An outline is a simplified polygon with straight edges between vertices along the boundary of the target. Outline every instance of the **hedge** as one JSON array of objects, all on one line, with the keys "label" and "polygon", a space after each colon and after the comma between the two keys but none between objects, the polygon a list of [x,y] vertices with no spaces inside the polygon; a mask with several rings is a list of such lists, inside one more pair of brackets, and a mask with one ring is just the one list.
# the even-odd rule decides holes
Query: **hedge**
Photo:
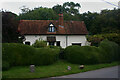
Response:
[{"label": "hedge", "polygon": [[91,46],[81,46],[83,47],[79,46],[70,46],[65,49],[65,53],[67,61],[72,62],[70,63],[81,64],[94,64],[99,63],[99,59],[98,54],[99,56],[99,52],[98,48]]},{"label": "hedge", "polygon": [[119,45],[114,42],[108,41],[109,40],[104,40],[100,43],[99,47],[91,46],[70,46],[66,48],[64,52],[65,52],[65,59],[70,62],[72,63],[79,64],[92,64],[105,63],[109,63],[114,61],[118,61],[119,60],[120,52],[119,54],[120,49]]},{"label": "hedge", "polygon": [[37,65],[46,65],[54,63],[56,60],[57,62],[57,60],[59,56],[59,49],[49,48],[42,48],[38,49],[40,48],[35,48],[31,46],[22,44],[14,43],[3,43],[2,52],[3,53],[2,56],[3,61],[5,61],[5,63],[3,63],[3,65],[6,64],[8,65],[8,63],[10,67],[15,66],[24,66],[32,64]]},{"label": "hedge", "polygon": [[33,60],[33,63],[31,64],[42,65],[48,65],[53,63],[58,60],[59,56],[59,49],[55,49],[45,48],[36,48],[35,53],[32,60]]},{"label": "hedge", "polygon": [[100,52],[101,50],[100,54],[102,57],[101,62],[108,62],[117,61],[119,58],[119,52],[120,48],[119,45],[114,42],[106,40],[105,40],[101,42],[99,46]]}]

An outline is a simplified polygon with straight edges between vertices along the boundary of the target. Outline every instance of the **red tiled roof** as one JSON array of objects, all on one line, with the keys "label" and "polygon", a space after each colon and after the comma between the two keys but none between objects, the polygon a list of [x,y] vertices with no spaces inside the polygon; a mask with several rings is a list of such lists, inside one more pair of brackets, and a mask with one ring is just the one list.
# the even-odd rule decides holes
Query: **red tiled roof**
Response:
[{"label": "red tiled roof", "polygon": [[[88,34],[88,32],[85,25],[83,21],[64,21],[64,27],[59,27],[59,21],[57,20],[20,20],[20,25],[19,23],[18,30],[19,30],[21,34]],[[52,22],[55,26],[57,30],[55,31],[57,32],[53,32],[49,33],[47,27],[48,29],[48,25]]]}]

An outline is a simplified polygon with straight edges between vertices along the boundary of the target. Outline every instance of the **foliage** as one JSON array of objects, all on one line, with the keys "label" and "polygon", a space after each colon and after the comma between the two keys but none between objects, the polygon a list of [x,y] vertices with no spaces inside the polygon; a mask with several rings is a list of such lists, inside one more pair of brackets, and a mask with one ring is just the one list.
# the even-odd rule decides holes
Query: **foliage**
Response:
[{"label": "foliage", "polygon": [[70,46],[65,49],[65,53],[67,61],[72,62],[70,63],[83,64],[95,64],[99,63],[99,59],[98,54],[99,56],[99,52],[98,48],[90,46],[81,46],[83,47],[79,46]]},{"label": "foliage", "polygon": [[45,65],[54,63],[56,60],[57,62],[57,60],[59,56],[58,57],[59,51],[59,49],[49,48],[42,48],[38,49],[40,48],[37,49],[31,46],[22,44],[12,43],[4,43],[2,49],[2,54],[3,52],[2,57],[3,61],[5,61],[9,63],[10,65],[10,67],[15,66],[21,66],[33,64],[36,65]]},{"label": "foliage", "polygon": [[59,49],[55,49],[45,48],[36,48],[36,51],[34,55],[33,56],[33,63],[31,64],[40,65],[48,65],[53,63],[58,60],[59,56],[58,57]]},{"label": "foliage", "polygon": [[[97,33],[119,33],[120,31],[119,24],[118,20],[119,22],[118,17],[119,10],[115,9],[113,10],[102,10],[100,16],[97,17],[97,20],[93,23],[94,27],[92,28],[91,29],[90,31],[92,31],[93,28],[96,27],[99,25],[99,31]],[[93,32],[93,34],[97,34],[95,33],[97,32]],[[96,26],[96,24],[97,24],[97,25]]]},{"label": "foliage", "polygon": [[101,41],[105,39],[109,39],[107,40],[115,42],[119,45],[120,45],[120,34],[114,33],[111,33],[107,34],[100,34],[91,36],[87,36],[88,41],[91,42],[92,47],[93,46],[98,46]]},{"label": "foliage", "polygon": [[40,40],[36,40],[34,44],[32,46],[36,48],[40,48],[45,47],[47,46],[47,42],[43,40],[38,39]]},{"label": "foliage", "polygon": [[65,59],[65,51],[64,53],[65,49],[64,48],[60,48],[59,58],[61,59]]},{"label": "foliage", "polygon": [[31,58],[34,54],[35,50],[34,47],[32,47],[28,45],[13,43],[4,43],[2,46],[2,58],[4,62],[4,60],[7,61],[10,65],[11,66],[23,65],[27,65],[31,64]]},{"label": "foliage", "polygon": [[81,64],[89,64],[104,63],[109,63],[114,61],[118,61],[120,57],[120,52],[119,54],[120,49],[119,45],[113,42],[107,40],[103,40],[100,44],[99,47],[91,46],[70,46],[66,48],[64,52],[65,52],[65,59],[70,62],[72,63]]},{"label": "foliage", "polygon": [[10,67],[9,63],[7,61],[3,61],[2,64],[2,71],[8,70]]},{"label": "foliage", "polygon": [[61,5],[58,4],[52,7],[52,8],[56,14],[61,14],[59,13],[64,12],[64,7]]},{"label": "foliage", "polygon": [[48,8],[38,7],[40,8],[35,8],[32,10],[27,11],[29,12],[21,13],[18,18],[20,20],[24,19],[25,20],[54,20],[58,19],[58,17],[52,9]]},{"label": "foliage", "polygon": [[119,14],[118,14],[120,10],[120,9],[115,9],[111,10],[105,9],[107,10],[103,10],[99,13],[95,12],[93,13],[89,11],[81,14],[79,12],[79,8],[82,6],[78,3],[70,2],[66,2],[61,5],[58,4],[53,6],[52,8],[41,7],[35,8],[31,10],[26,7],[23,7],[22,10],[23,14],[22,12],[19,16],[19,20],[23,19],[28,20],[58,20],[59,16],[57,15],[62,12],[64,15],[64,20],[69,20],[80,21],[84,21],[86,25],[87,29],[89,32],[89,34],[95,35],[93,34],[109,33],[120,33],[119,20]]},{"label": "foliage", "polygon": [[64,5],[58,5],[58,4],[54,6],[53,7],[52,9],[58,14],[62,12],[62,13],[66,13],[72,15],[80,14],[79,13],[79,8],[81,7],[79,3],[70,2],[66,2],[64,3],[62,4]]},{"label": "foliage", "polygon": [[66,2],[64,3],[63,4],[64,9],[65,7],[65,12],[72,15],[79,14],[79,8],[81,7],[79,3],[70,2]]},{"label": "foliage", "polygon": [[109,40],[105,40],[101,42],[99,48],[101,52],[100,51],[100,55],[103,56],[101,58],[102,62],[110,62],[118,60],[119,59],[118,55],[119,57],[119,49],[120,49],[118,44],[114,43],[116,42],[107,41]]},{"label": "foliage", "polygon": [[16,20],[17,15],[11,12],[4,12],[3,10],[2,15],[2,42],[4,43],[8,42],[7,43],[15,42],[13,43],[19,42],[18,38],[19,34],[17,31],[18,26],[19,22],[20,21]]}]

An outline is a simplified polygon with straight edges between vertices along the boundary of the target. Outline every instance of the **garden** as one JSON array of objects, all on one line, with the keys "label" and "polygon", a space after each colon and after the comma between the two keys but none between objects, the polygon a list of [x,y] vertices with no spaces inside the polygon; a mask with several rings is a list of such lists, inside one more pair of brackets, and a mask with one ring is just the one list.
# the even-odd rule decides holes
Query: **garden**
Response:
[{"label": "garden", "polygon": [[[82,72],[98,69],[106,67],[114,66],[118,65],[119,58],[120,54],[119,53],[120,49],[119,45],[114,42],[108,40],[105,40],[101,41],[98,47],[94,46],[76,46],[78,45],[70,46],[66,47],[68,48],[62,49],[61,47],[51,46],[46,46],[46,43],[43,41],[39,42],[38,40],[33,46],[26,45],[19,43],[3,43],[2,52],[2,57],[3,62],[2,66],[3,74],[2,73],[3,78],[41,78],[65,75]],[[35,72],[30,72],[30,65],[35,65]],[[80,64],[81,65],[83,65],[86,67],[83,69],[79,69]],[[71,70],[66,69],[69,65],[71,68]]]}]

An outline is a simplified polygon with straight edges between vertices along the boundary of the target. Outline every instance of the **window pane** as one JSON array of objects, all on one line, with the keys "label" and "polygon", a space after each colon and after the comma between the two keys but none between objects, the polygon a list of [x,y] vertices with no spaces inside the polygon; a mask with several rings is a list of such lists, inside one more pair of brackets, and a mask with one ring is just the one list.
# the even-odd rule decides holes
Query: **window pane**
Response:
[{"label": "window pane", "polygon": [[53,26],[52,28],[52,32],[55,32],[55,30]]},{"label": "window pane", "polygon": [[72,45],[77,45],[81,46],[81,43],[72,43]]},{"label": "window pane", "polygon": [[51,27],[49,27],[49,32],[51,32]]},{"label": "window pane", "polygon": [[30,42],[25,42],[26,45],[30,45]]},{"label": "window pane", "polygon": [[60,46],[60,41],[57,41],[56,44],[58,46]]}]

